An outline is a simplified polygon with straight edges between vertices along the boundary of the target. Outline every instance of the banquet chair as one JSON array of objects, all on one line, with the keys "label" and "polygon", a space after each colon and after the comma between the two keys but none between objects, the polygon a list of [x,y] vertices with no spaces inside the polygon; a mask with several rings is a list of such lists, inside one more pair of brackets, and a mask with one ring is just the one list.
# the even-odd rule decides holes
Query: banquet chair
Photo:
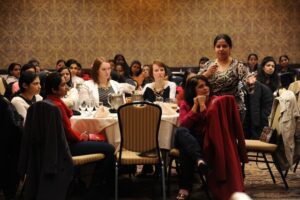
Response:
[{"label": "banquet chair", "polygon": [[[286,190],[290,189],[289,188],[284,175],[281,168],[276,156],[275,155],[278,145],[277,144],[269,143],[258,140],[253,140],[247,139],[245,140],[246,148],[248,155],[249,161],[260,162],[265,163],[270,174],[273,182],[275,185],[276,181],[269,163],[273,163],[278,171],[284,184]],[[280,108],[279,103],[278,105],[275,112],[274,117],[271,124],[272,128],[275,129],[274,133],[272,134],[276,134],[275,137],[277,137],[277,132],[279,123]],[[272,158],[272,160],[269,159],[267,155],[270,155]],[[243,164],[243,168],[244,170],[244,166]]]},{"label": "banquet chair", "polygon": [[165,177],[164,162],[162,158],[158,140],[158,136],[161,119],[162,112],[161,108],[157,105],[147,102],[136,102],[132,103],[126,104],[118,108],[117,112],[121,137],[120,148],[116,154],[115,177],[115,199],[118,200],[118,170],[120,166],[155,164],[159,165],[161,168],[161,175],[163,198],[164,200],[166,199],[165,186]]},{"label": "banquet chair", "polygon": [[91,154],[75,156],[72,156],[72,159],[74,166],[81,166],[91,163],[99,161],[105,158],[105,155],[101,153],[94,153],[96,154]]},{"label": "banquet chair", "polygon": [[[272,180],[274,184],[276,183],[270,164],[273,163],[278,171],[281,177],[286,190],[290,189],[289,188],[284,175],[278,162],[275,155],[274,154],[278,146],[274,144],[263,142],[259,140],[250,140],[246,139],[245,141],[248,154],[249,161],[260,162],[261,162],[265,163],[271,176]],[[267,155],[271,155],[272,156],[272,160],[269,159]],[[255,155],[249,153],[255,153]],[[258,155],[261,154],[262,156]]]},{"label": "banquet chair", "polygon": [[0,77],[0,95],[4,95],[5,93],[6,87],[6,83],[4,79],[5,78]]},{"label": "banquet chair", "polygon": [[24,199],[65,199],[68,191],[69,185],[76,175],[74,177],[74,166],[80,166],[98,161],[104,158],[104,154],[92,154],[72,157],[69,148],[64,131],[61,115],[59,108],[49,101],[45,100],[33,104],[28,110],[21,145],[21,150],[19,164],[19,170],[22,178],[24,176],[24,182],[21,194],[23,197],[23,190],[24,192]]}]

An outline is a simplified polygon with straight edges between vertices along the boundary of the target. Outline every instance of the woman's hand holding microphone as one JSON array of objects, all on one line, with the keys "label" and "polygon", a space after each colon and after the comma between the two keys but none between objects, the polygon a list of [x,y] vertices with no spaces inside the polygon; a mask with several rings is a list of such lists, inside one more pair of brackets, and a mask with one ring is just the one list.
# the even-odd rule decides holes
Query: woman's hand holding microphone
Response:
[{"label": "woman's hand holding microphone", "polygon": [[218,68],[218,67],[217,63],[214,63],[214,64],[208,67],[206,72],[203,73],[204,76],[208,78],[212,76],[214,74],[215,74]]}]

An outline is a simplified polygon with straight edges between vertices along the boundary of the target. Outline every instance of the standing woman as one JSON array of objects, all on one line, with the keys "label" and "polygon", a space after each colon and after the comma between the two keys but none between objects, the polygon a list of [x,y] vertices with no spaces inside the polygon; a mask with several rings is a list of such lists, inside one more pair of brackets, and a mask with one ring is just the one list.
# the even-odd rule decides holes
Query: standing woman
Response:
[{"label": "standing woman", "polygon": [[23,72],[19,80],[19,86],[20,90],[17,93],[12,99],[11,102],[15,107],[18,113],[23,117],[24,121],[26,117],[28,108],[35,102],[38,101],[42,100],[42,98],[39,94],[39,93],[41,89],[40,80],[39,76],[35,73],[30,71],[26,71],[24,72]]},{"label": "standing woman", "polygon": [[103,58],[97,58],[94,62],[92,67],[92,71],[91,74],[92,80],[85,81],[81,88],[79,92],[80,99],[88,101],[86,100],[92,99],[96,101],[96,103],[101,102],[103,102],[103,106],[110,107],[110,106],[108,102],[108,94],[113,93],[121,93],[125,92],[127,93],[131,93],[135,90],[135,86],[133,86],[127,83],[119,83],[115,81],[110,79],[111,75],[111,68],[110,63]]},{"label": "standing woman", "polygon": [[244,96],[246,91],[250,92],[253,88],[256,78],[250,74],[249,69],[241,62],[231,57],[232,44],[232,40],[228,35],[224,34],[219,34],[214,40],[214,48],[216,56],[216,60],[211,60],[206,63],[204,69],[201,73],[207,78],[212,86],[212,92],[216,95],[231,95],[235,96],[236,101],[238,105],[242,120],[243,120],[246,108],[245,109]]},{"label": "standing woman", "polygon": [[156,101],[156,97],[161,97],[165,100],[169,98],[171,99],[175,99],[176,91],[176,84],[173,82],[166,80],[165,79],[167,71],[167,66],[162,62],[158,61],[154,61],[151,67],[150,68],[150,76],[154,78],[154,82],[146,84],[143,89],[143,93],[144,99],[152,102]]},{"label": "standing woman", "polygon": [[57,70],[60,74],[65,79],[67,88],[67,92],[65,96],[62,99],[67,106],[73,110],[79,98],[78,90],[74,87],[72,81],[71,77],[71,73],[69,69],[69,68],[65,67],[62,67]]}]

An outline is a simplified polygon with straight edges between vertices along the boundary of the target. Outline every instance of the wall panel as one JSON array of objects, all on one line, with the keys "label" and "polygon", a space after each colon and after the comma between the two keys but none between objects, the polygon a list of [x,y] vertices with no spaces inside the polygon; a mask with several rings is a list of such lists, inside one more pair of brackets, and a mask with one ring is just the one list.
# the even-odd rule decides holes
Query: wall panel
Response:
[{"label": "wall panel", "polygon": [[111,58],[118,53],[124,54],[128,62],[138,58],[143,63],[150,63],[155,59],[159,59],[171,66],[190,66],[197,65],[200,56],[207,56],[214,59],[212,43],[215,36],[219,33],[228,33],[232,37],[234,45],[233,53],[234,57],[244,60],[250,52],[255,52],[261,57],[272,54],[276,59],[282,54],[288,54],[294,63],[300,63],[300,28],[299,24],[300,18],[300,0],[214,0],[210,1],[200,0],[0,0],[0,68],[6,68],[8,64],[14,61],[24,63],[32,58],[37,58],[44,67],[53,67],[58,59],[76,58],[85,66],[89,66],[95,57],[100,56]]}]

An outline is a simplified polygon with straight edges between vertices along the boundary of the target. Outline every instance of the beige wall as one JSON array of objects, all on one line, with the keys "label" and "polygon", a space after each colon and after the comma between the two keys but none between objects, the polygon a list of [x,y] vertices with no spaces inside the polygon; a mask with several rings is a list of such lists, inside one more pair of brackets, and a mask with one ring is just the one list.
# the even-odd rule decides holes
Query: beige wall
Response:
[{"label": "beige wall", "polygon": [[118,53],[123,53],[129,63],[134,59],[138,59],[144,63],[150,63],[155,59],[159,59],[171,66],[190,66],[197,65],[200,56],[205,55],[214,59],[214,54],[212,45],[214,37],[219,33],[228,33],[232,37],[234,46],[233,51],[234,56],[244,61],[248,54],[255,51],[261,57],[272,54],[276,59],[282,54],[289,54],[292,63],[300,63],[300,0],[0,0],[0,68],[6,68],[9,63],[16,61],[23,64],[31,58],[38,58],[43,66],[53,67],[58,59],[76,58],[85,66],[89,66],[98,55],[111,58]]}]

